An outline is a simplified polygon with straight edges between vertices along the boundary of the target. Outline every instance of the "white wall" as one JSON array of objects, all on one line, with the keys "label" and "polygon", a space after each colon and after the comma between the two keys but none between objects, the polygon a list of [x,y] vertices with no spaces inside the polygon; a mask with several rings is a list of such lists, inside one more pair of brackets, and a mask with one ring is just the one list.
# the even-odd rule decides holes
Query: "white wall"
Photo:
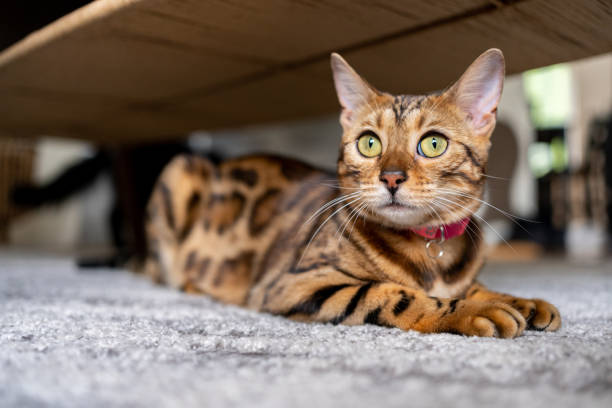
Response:
[{"label": "white wall", "polygon": [[536,211],[536,185],[529,168],[527,152],[529,145],[534,139],[535,131],[531,123],[523,86],[522,75],[507,76],[504,84],[504,88],[498,111],[498,121],[502,121],[511,127],[517,139],[518,147],[518,158],[510,187],[511,191],[510,198],[510,210],[516,215],[529,217]]},{"label": "white wall", "polygon": [[610,53],[574,62],[571,64],[573,79],[573,92],[576,101],[574,115],[568,133],[569,164],[574,168],[582,166],[585,156],[585,150],[588,140],[589,125],[593,118],[609,115],[612,111],[612,55]]}]

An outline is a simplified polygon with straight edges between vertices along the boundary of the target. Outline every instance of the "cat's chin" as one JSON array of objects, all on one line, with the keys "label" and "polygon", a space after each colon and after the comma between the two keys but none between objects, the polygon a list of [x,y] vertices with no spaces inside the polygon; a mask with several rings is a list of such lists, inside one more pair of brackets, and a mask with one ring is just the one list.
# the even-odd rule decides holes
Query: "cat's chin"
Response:
[{"label": "cat's chin", "polygon": [[426,213],[419,207],[394,203],[376,208],[375,214],[378,216],[379,222],[387,226],[400,229],[408,228],[423,223]]}]

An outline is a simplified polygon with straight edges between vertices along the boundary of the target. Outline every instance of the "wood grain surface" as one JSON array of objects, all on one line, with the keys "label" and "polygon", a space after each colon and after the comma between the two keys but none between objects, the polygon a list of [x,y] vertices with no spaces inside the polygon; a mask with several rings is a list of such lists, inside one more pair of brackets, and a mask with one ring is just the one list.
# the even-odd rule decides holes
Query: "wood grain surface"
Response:
[{"label": "wood grain surface", "polygon": [[328,60],[331,51],[338,51],[377,87],[397,93],[423,92],[446,87],[481,52],[490,47],[500,47],[506,55],[509,73],[612,51],[612,2],[593,0],[442,0],[438,1],[294,0],[98,0],[39,30],[0,54],[0,134],[31,136],[43,134],[89,139],[105,143],[129,143],[181,136],[192,130],[230,128],[276,121],[286,121],[333,113],[339,110],[333,90]]}]

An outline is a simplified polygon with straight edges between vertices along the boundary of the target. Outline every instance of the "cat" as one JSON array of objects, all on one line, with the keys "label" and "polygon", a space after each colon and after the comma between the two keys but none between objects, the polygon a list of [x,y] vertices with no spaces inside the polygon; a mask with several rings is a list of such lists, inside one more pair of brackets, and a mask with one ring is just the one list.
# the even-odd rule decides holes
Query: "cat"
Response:
[{"label": "cat", "polygon": [[504,57],[500,50],[490,49],[477,58],[454,85],[442,92],[421,96],[404,95],[394,96],[377,90],[358,75],[339,54],[332,54],[331,61],[336,90],[342,110],[340,120],[343,130],[337,167],[337,178],[297,161],[264,155],[236,158],[215,166],[203,159],[186,155],[177,157],[163,170],[147,208],[146,227],[150,245],[145,271],[157,281],[188,292],[206,294],[217,300],[302,321],[352,325],[368,323],[428,333],[445,332],[466,335],[513,338],[527,329],[551,331],[561,328],[560,312],[545,300],[520,298],[491,291],[475,280],[484,259],[482,237],[475,212],[482,203],[485,167],[505,72]]}]

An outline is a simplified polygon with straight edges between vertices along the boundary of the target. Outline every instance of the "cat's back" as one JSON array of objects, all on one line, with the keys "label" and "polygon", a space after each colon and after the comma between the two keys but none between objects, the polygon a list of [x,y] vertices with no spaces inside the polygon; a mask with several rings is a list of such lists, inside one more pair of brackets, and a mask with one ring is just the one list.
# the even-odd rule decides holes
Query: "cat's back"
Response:
[{"label": "cat's back", "polygon": [[[247,290],[269,267],[271,254],[279,243],[289,246],[299,236],[297,232],[310,214],[336,193],[329,186],[331,175],[299,161],[272,155],[252,155],[225,161],[216,166],[204,158],[192,155],[182,155],[174,159],[161,174],[149,206],[148,235],[153,238],[150,246],[159,266],[158,279],[177,287],[206,292],[220,299],[233,303],[243,303]],[[275,254],[275,262],[281,261],[282,255]],[[283,251],[286,255],[292,251]]]},{"label": "cat's back", "polygon": [[[202,216],[207,222],[204,229],[209,231],[211,239],[226,237],[235,245],[240,246],[252,239],[258,240],[288,223],[290,219],[309,216],[302,211],[308,210],[308,197],[312,195],[319,197],[318,201],[334,194],[334,189],[329,187],[333,175],[294,159],[271,155],[251,155],[225,161],[213,168],[212,174],[204,184],[205,203]],[[225,234],[226,230],[232,233]]]}]

